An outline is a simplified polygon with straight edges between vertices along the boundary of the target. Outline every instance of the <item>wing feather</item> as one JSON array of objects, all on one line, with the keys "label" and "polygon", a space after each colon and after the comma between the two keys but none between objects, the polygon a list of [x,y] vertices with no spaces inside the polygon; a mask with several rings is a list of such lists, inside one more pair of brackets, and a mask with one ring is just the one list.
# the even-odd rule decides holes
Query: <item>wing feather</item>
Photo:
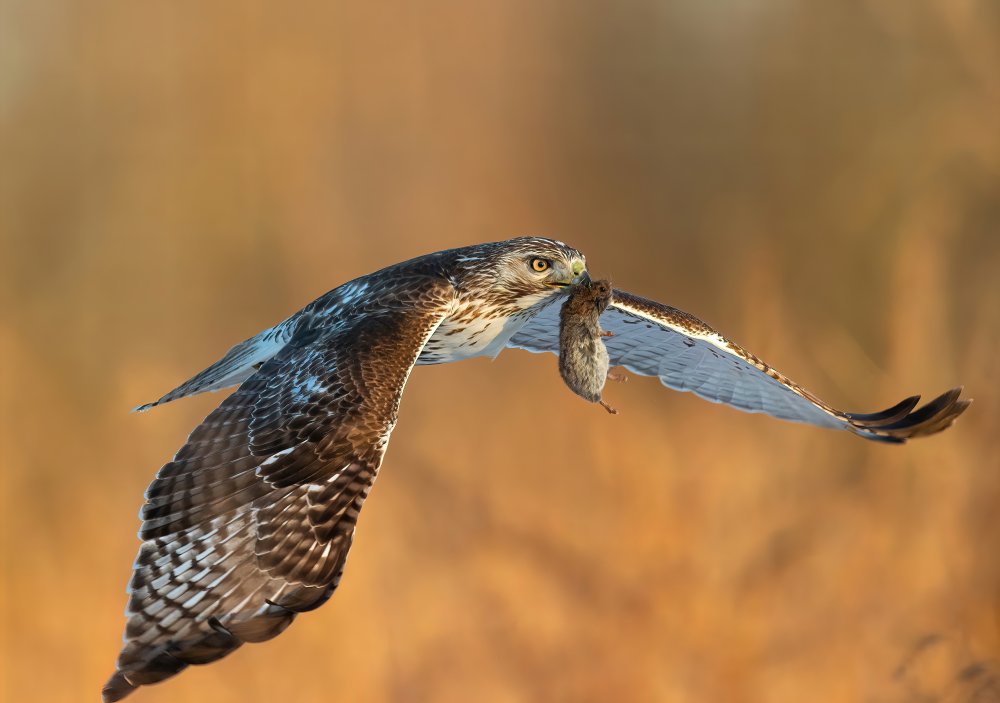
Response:
[{"label": "wing feather", "polygon": [[[847,413],[834,408],[740,346],[728,340],[698,318],[683,311],[615,289],[612,303],[600,318],[602,328],[614,334],[605,340],[611,364],[622,366],[636,374],[658,377],[664,385],[675,390],[692,392],[709,401],[728,405],[747,412],[767,414],[778,418],[829,428],[848,430],[868,439],[898,443],[910,438],[939,432],[949,426],[972,401],[959,399],[961,389],[954,389],[914,411],[920,396],[911,397],[884,411],[869,414]],[[559,305],[551,305],[543,309],[514,335],[507,345],[535,352],[558,353]]]},{"label": "wing feather", "polygon": [[380,298],[359,299],[354,307],[338,307],[336,324],[328,324],[318,315],[301,320],[291,338],[193,431],[189,439],[150,485],[142,512],[141,547],[131,582],[125,642],[116,671],[104,689],[105,701],[119,700],[140,685],[157,682],[192,664],[216,660],[246,642],[262,641],[280,633],[298,613],[316,607],[329,598],[340,579],[360,510],[376,476],[395,421],[402,390],[418,354],[453,305],[454,287],[437,277],[415,276],[413,280],[387,281],[407,294],[404,307],[390,289]]}]

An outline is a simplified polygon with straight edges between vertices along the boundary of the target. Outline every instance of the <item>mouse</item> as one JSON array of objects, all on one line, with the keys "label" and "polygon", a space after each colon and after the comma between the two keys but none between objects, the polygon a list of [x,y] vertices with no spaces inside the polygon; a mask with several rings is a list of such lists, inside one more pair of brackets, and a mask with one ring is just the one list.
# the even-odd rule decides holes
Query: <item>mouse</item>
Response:
[{"label": "mouse", "polygon": [[607,379],[623,382],[628,379],[624,375],[609,373],[609,356],[602,338],[613,336],[612,332],[602,330],[599,321],[600,316],[611,302],[613,288],[608,280],[598,280],[576,285],[570,292],[560,311],[559,351],[559,371],[566,385],[576,394],[593,403],[598,403],[611,414],[617,414],[617,410],[602,399],[602,392]]}]

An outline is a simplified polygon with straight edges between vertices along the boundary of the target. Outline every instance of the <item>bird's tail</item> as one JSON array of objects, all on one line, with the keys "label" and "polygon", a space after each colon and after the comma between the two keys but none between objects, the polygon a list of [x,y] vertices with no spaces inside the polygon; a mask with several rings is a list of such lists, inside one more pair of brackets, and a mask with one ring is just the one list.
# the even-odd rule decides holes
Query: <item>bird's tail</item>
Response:
[{"label": "bird's tail", "polygon": [[297,316],[294,316],[276,326],[262,332],[232,347],[221,359],[157,400],[136,407],[133,412],[142,412],[171,401],[205,392],[218,390],[238,384],[255,373],[259,366],[279,352],[291,338]]}]

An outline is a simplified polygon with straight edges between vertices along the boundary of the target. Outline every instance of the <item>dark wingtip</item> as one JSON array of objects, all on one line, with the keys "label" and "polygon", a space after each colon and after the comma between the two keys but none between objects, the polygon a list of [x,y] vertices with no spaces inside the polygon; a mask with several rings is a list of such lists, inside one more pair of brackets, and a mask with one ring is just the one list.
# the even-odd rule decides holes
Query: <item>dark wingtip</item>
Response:
[{"label": "dark wingtip", "polygon": [[158,405],[160,401],[155,401],[153,402],[147,403],[134,408],[129,412],[134,413],[141,413],[146,411]]},{"label": "dark wingtip", "polygon": [[959,399],[964,387],[957,387],[946,392],[917,409],[910,412],[915,404],[914,398],[908,398],[895,406],[885,411],[868,415],[856,414],[845,414],[852,429],[862,437],[879,441],[901,443],[911,438],[932,435],[947,428],[972,404],[970,399]]},{"label": "dark wingtip", "polygon": [[891,408],[875,413],[868,414],[846,413],[847,417],[854,421],[860,422],[870,427],[881,425],[890,424],[906,416],[917,404],[922,396],[915,395],[905,399]]},{"label": "dark wingtip", "polygon": [[116,671],[109,679],[102,690],[103,703],[113,703],[121,700],[136,690],[136,686],[129,682],[122,672]]}]

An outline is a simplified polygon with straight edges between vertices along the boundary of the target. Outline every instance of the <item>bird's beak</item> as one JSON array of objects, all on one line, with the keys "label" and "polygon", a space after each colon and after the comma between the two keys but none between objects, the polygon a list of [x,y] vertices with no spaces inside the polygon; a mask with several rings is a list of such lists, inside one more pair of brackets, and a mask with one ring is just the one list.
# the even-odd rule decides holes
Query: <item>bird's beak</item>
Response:
[{"label": "bird's beak", "polygon": [[578,259],[573,261],[571,265],[567,267],[561,265],[558,270],[553,272],[560,274],[560,278],[549,280],[546,284],[555,287],[564,288],[582,283],[590,283],[590,277],[586,270],[586,265],[584,261]]}]

